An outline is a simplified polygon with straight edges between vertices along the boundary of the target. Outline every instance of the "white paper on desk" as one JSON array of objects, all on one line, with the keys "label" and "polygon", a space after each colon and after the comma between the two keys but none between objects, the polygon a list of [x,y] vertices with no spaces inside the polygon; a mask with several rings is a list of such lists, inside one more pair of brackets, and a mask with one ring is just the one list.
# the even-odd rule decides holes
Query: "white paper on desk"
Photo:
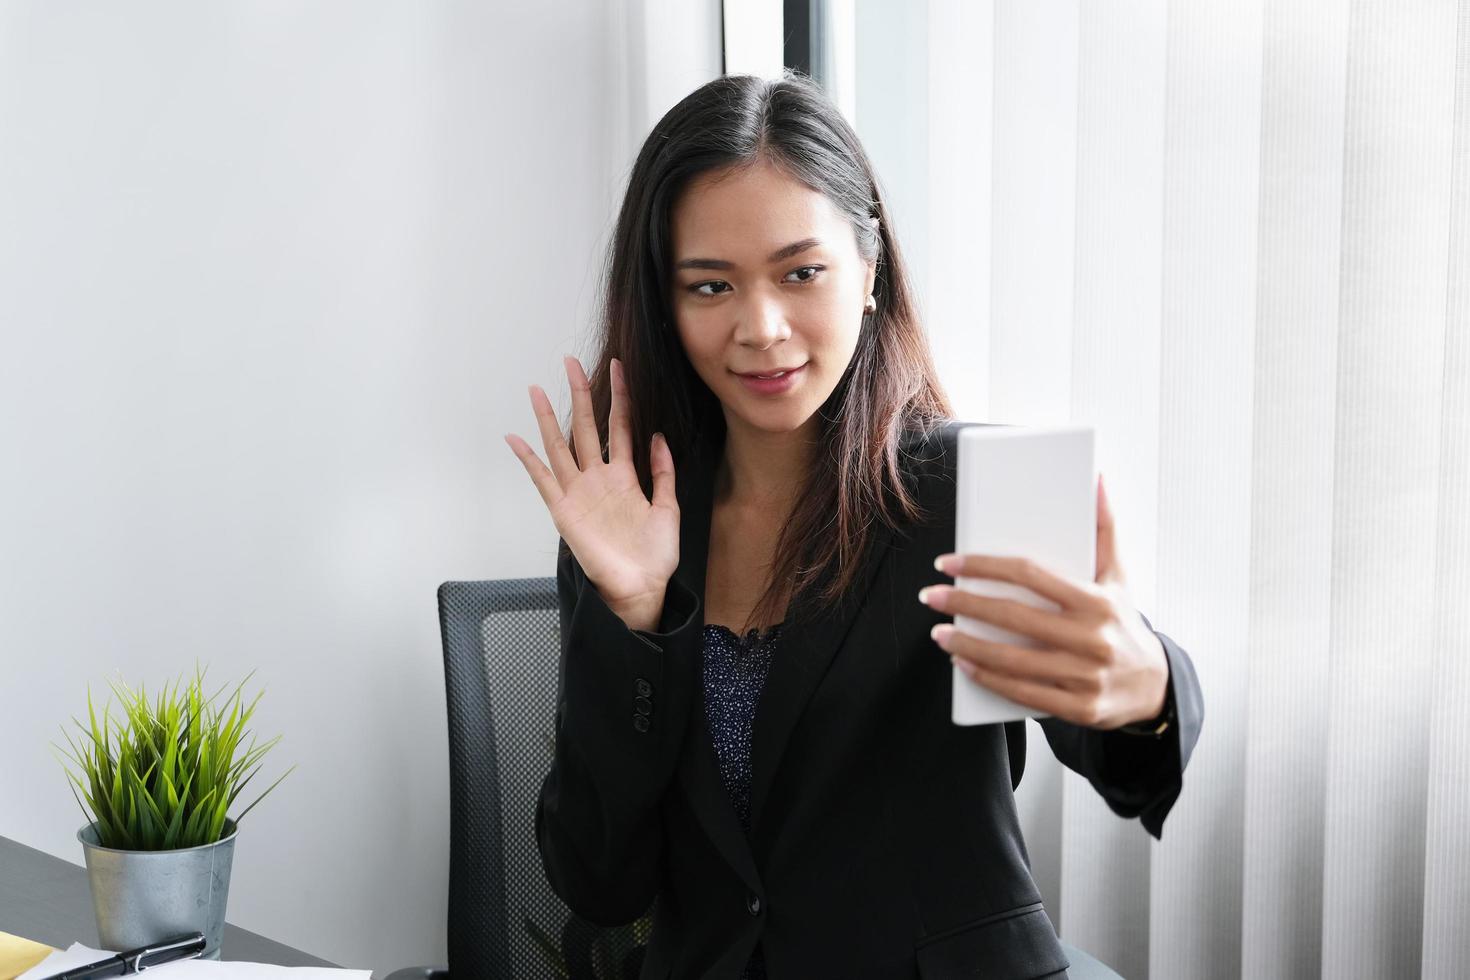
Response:
[{"label": "white paper on desk", "polygon": [[18,976],[15,980],[39,980],[63,971],[95,962],[111,954],[106,952],[93,950],[76,941],[67,949],[52,953],[36,965]]},{"label": "white paper on desk", "polygon": [[[1093,428],[1085,426],[975,426],[964,427],[958,434],[956,554],[1022,555],[1068,578],[1091,582],[1095,574],[1096,528],[1096,481]],[[1026,707],[972,681],[953,667],[952,722],[965,726],[1048,716],[1044,711]],[[1060,606],[1022,586],[992,579],[956,578],[956,587],[989,596],[1007,598],[1053,612]],[[1042,645],[1031,638],[970,617],[955,616],[956,630],[987,640],[1031,648]]]},{"label": "white paper on desk", "polygon": [[[152,967],[145,971],[148,977],[158,980],[266,980],[370,980],[372,971],[313,967],[286,967],[256,963],[187,959]],[[62,971],[89,964],[113,955],[110,951],[92,949],[76,942],[66,950],[53,953],[39,964],[22,974],[16,980],[41,980]]]}]

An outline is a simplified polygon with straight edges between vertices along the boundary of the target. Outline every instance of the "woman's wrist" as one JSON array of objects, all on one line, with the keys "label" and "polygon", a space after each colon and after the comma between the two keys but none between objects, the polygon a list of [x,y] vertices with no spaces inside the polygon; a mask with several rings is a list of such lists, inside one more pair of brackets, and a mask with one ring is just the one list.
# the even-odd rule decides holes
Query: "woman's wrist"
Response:
[{"label": "woman's wrist", "polygon": [[654,596],[647,596],[634,600],[616,603],[608,603],[609,609],[617,615],[630,630],[639,630],[647,632],[658,632],[664,604],[665,592]]},{"label": "woman's wrist", "polygon": [[1162,737],[1176,719],[1174,692],[1171,679],[1167,682],[1164,703],[1158,715],[1151,719],[1126,724],[1114,730],[1127,734],[1146,736]]}]

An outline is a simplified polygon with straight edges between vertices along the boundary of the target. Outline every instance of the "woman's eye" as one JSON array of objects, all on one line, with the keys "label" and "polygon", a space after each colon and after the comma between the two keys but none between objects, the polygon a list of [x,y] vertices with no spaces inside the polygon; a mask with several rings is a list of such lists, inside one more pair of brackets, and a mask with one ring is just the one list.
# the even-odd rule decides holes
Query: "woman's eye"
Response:
[{"label": "woman's eye", "polygon": [[[825,267],[814,265],[797,268],[787,275],[787,281],[793,281],[799,284],[805,284],[814,281]],[[729,284],[719,280],[713,280],[695,284],[689,287],[694,292],[703,296],[713,296],[718,295],[729,290]],[[793,280],[791,276],[801,276]]]}]

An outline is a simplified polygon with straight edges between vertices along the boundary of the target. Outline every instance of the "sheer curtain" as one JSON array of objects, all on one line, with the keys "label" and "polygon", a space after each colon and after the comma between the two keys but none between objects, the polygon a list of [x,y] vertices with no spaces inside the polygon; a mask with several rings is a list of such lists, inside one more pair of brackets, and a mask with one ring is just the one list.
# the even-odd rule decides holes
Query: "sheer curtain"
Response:
[{"label": "sheer curtain", "polygon": [[856,58],[854,120],[888,189],[947,384],[965,418],[1028,424],[1093,422],[1136,605],[1193,654],[1206,695],[1207,721],[1160,842],[1112,814],[1085,781],[1058,765],[1034,721],[1020,803],[1034,871],[1063,936],[1133,978],[1461,977],[1470,965],[1470,283],[1470,0],[1131,0],[857,0],[850,28]]}]

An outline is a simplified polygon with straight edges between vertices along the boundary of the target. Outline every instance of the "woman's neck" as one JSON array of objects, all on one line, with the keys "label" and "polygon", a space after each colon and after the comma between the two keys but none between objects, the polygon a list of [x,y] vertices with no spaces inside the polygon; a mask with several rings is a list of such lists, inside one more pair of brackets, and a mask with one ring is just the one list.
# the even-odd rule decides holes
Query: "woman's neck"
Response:
[{"label": "woman's neck", "polygon": [[810,434],[816,426],[808,424],[793,432],[774,433],[743,426],[727,426],[723,454],[716,473],[715,500],[723,506],[736,509],[785,514],[792,509],[815,450],[815,443]]}]

